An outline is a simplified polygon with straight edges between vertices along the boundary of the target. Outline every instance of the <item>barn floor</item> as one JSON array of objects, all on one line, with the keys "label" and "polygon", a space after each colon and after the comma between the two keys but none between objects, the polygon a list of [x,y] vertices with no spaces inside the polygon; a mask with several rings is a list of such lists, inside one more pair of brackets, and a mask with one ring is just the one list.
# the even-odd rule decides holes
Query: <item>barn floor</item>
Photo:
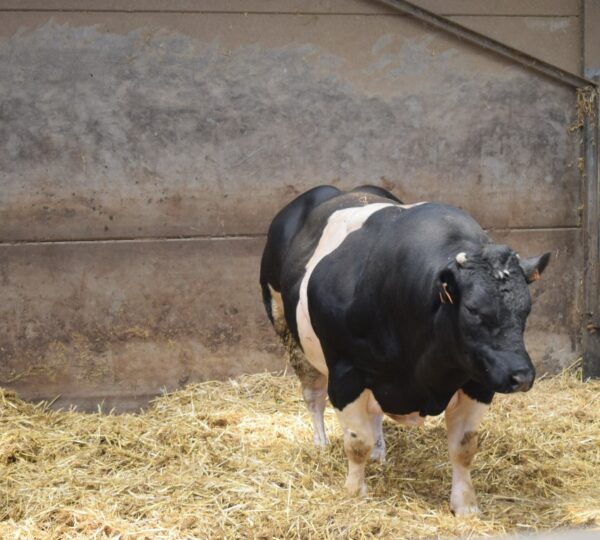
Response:
[{"label": "barn floor", "polygon": [[450,473],[442,417],[429,419],[422,429],[406,429],[386,420],[387,463],[368,465],[370,496],[362,500],[340,494],[346,468],[340,433],[331,407],[327,411],[327,424],[332,443],[326,450],[313,449],[310,425],[295,379],[267,374],[246,376],[232,382],[196,384],[156,400],[146,413],[138,415],[85,414],[74,412],[57,412],[22,402],[7,392],[0,395],[0,538],[184,538],[188,537],[337,538],[385,537],[410,538],[486,535],[567,527],[600,528],[600,382],[582,384],[576,372],[537,382],[530,394],[498,396],[483,426],[473,477],[482,512],[479,518],[456,519],[449,512]]}]

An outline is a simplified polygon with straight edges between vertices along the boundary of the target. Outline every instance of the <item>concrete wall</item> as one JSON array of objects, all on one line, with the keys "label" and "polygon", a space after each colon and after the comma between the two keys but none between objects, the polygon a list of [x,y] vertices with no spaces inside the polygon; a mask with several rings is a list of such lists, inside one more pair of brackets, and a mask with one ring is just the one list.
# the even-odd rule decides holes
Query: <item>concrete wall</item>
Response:
[{"label": "concrete wall", "polygon": [[[0,231],[0,384],[18,389],[25,398],[62,396],[57,403],[92,407],[101,400],[121,408],[135,407],[164,387],[173,388],[188,381],[231,376],[246,371],[284,368],[282,353],[263,312],[257,283],[259,258],[270,218],[282,205],[307,188],[327,182],[344,188],[370,182],[389,188],[406,201],[437,200],[461,206],[474,215],[500,241],[509,243],[525,255],[550,250],[555,256],[544,280],[533,286],[535,305],[527,338],[539,369],[555,371],[575,360],[578,353],[578,311],[581,280],[579,139],[567,130],[575,115],[574,91],[371,2],[358,0],[137,1],[1,0],[0,5]],[[564,0],[516,1],[422,0],[419,4],[577,73],[581,68],[579,2]]]}]

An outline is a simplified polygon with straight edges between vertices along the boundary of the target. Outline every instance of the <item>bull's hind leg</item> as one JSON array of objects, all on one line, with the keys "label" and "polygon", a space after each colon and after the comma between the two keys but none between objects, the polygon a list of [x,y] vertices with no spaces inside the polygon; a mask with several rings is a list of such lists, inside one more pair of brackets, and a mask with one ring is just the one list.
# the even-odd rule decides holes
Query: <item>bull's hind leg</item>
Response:
[{"label": "bull's hind leg", "polygon": [[472,461],[477,450],[478,437],[477,430],[483,416],[489,407],[489,404],[479,402],[467,395],[463,390],[459,390],[452,399],[445,412],[445,417],[447,428],[449,452],[452,468],[451,510],[457,515],[464,515],[475,514],[478,510],[475,492],[472,484],[470,471]]},{"label": "bull's hind leg", "polygon": [[366,463],[374,448],[378,437],[377,428],[377,423],[374,417],[377,413],[373,409],[374,399],[371,390],[365,389],[354,401],[344,406],[341,410],[335,409],[344,433],[344,448],[348,461],[348,473],[345,484],[345,489],[351,494],[366,495],[367,489],[365,478],[365,469]]},{"label": "bull's hind leg", "polygon": [[324,417],[327,395],[327,377],[314,368],[306,359],[302,351],[292,336],[285,321],[283,304],[281,294],[268,285],[268,289],[263,294],[268,300],[271,317],[275,330],[282,340],[285,346],[289,362],[300,380],[302,388],[302,393],[308,410],[311,414],[314,432],[314,445],[319,446],[326,446],[328,442],[325,430]]},{"label": "bull's hind leg", "polygon": [[314,445],[322,447],[327,445],[328,441],[325,430],[324,419],[324,413],[326,405],[327,395],[327,376],[321,373],[309,364],[299,346],[294,342],[292,337],[288,336],[287,350],[290,364],[300,380],[302,388],[302,394],[308,410],[311,414],[314,432]]}]

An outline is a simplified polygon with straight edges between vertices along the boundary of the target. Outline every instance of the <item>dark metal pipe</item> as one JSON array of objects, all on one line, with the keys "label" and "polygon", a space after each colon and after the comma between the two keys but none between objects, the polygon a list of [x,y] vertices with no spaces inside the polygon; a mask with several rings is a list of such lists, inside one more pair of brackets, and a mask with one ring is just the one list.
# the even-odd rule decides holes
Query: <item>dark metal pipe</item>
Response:
[{"label": "dark metal pipe", "polygon": [[558,82],[577,88],[589,86],[596,87],[597,83],[559,68],[512,47],[503,44],[491,38],[429,11],[419,7],[405,0],[375,0],[378,2],[389,6],[400,12],[411,16],[433,27],[453,35],[458,38],[493,52],[549,77]]},{"label": "dark metal pipe", "polygon": [[598,99],[598,83],[594,81],[571,73],[516,49],[417,6],[405,0],[374,0],[379,3],[387,5],[398,11],[474,45],[493,52],[531,70],[542,74],[557,82],[578,89],[578,106],[588,104],[578,115],[582,113],[581,124],[577,126],[577,130],[582,129],[583,139],[584,211],[582,230],[584,255],[583,260],[583,326],[582,335],[583,369],[584,377],[600,378],[600,196],[598,155],[599,151],[600,121]]},{"label": "dark metal pipe", "polygon": [[588,105],[584,113],[583,131],[584,141],[584,154],[585,196],[583,228],[584,248],[583,297],[583,334],[582,338],[583,358],[583,373],[584,377],[600,378],[600,222],[600,195],[598,159],[599,147],[598,138],[600,134],[599,121],[598,89],[589,87],[579,91],[585,94],[583,98]]}]

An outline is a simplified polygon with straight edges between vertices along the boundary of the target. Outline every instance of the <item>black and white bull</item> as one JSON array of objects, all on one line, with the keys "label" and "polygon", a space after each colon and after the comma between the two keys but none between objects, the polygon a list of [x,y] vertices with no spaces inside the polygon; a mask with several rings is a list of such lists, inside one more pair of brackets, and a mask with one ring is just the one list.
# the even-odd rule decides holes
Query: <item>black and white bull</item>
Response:
[{"label": "black and white bull", "polygon": [[532,303],[527,285],[538,278],[548,263],[550,253],[523,260],[509,246],[494,244],[474,219],[457,208],[435,203],[404,204],[384,189],[366,185],[346,194],[331,186],[321,186],[302,194],[277,214],[270,227],[261,265],[261,287],[268,316],[290,351],[290,361],[301,381],[304,398],[313,419],[315,445],[327,445],[323,414],[328,394],[344,432],[344,447],[349,466],[345,487],[352,493],[366,493],[365,464],[369,456],[383,461],[385,453],[382,425],[383,413],[404,424],[420,425],[426,416],[445,412],[452,473],[451,509],[459,515],[478,511],[470,474],[471,463],[477,448],[477,428],[495,392],[508,393],[530,389],[536,373],[524,345],[523,334]]}]

